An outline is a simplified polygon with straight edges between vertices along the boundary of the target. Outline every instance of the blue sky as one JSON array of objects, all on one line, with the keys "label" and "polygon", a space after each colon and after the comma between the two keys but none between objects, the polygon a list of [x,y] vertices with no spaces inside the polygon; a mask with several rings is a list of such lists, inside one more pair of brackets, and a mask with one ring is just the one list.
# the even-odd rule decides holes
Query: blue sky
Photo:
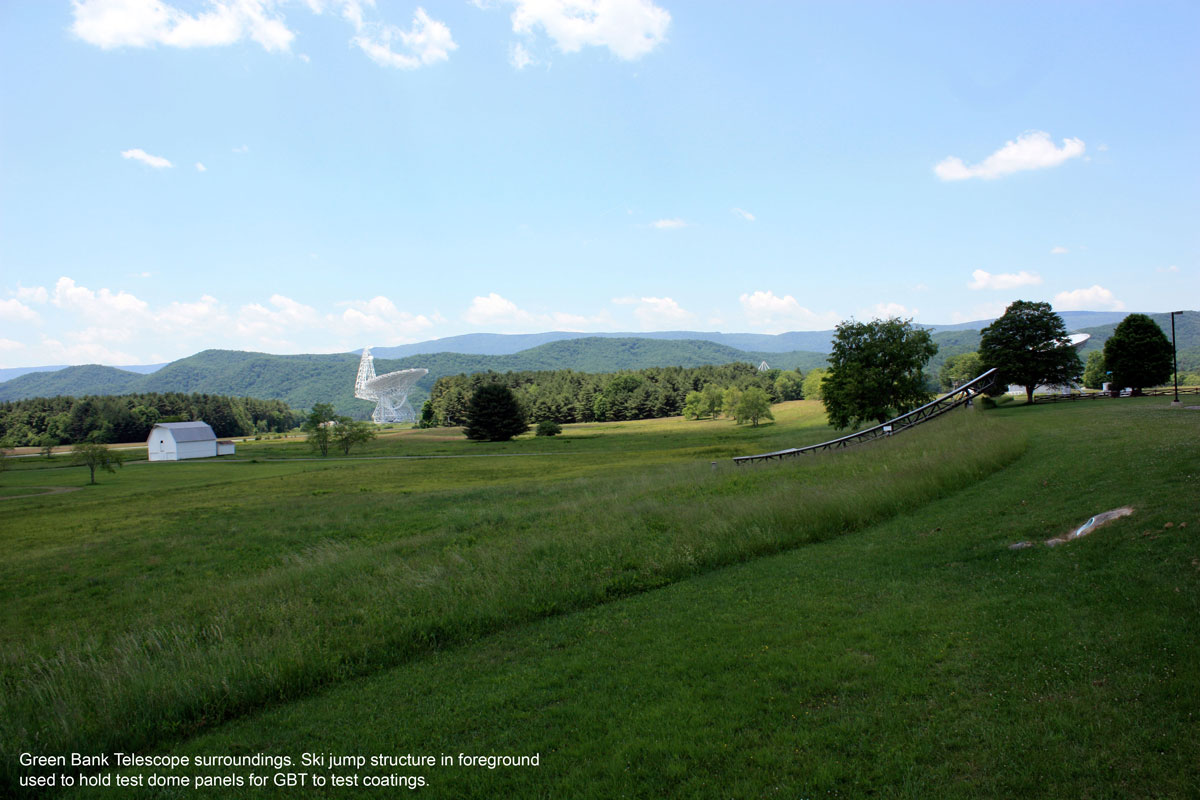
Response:
[{"label": "blue sky", "polygon": [[0,8],[0,367],[66,363],[151,364],[213,347],[279,352],[325,352],[422,340],[470,332],[701,330],[773,332],[832,328],[840,319],[900,315],[931,324],[994,317],[1013,299],[1049,300],[1058,309],[1161,311],[1195,307],[1200,293],[1200,163],[1200,7],[1193,3],[716,3],[633,0],[348,1],[16,0]]}]

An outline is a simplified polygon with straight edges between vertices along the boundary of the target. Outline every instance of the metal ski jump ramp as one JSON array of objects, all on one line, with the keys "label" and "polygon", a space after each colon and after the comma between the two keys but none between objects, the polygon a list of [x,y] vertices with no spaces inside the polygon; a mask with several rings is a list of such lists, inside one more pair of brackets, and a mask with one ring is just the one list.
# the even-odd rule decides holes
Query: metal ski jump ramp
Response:
[{"label": "metal ski jump ramp", "polygon": [[964,385],[914,410],[879,425],[843,437],[812,445],[747,456],[736,457],[732,460],[740,466],[748,463],[793,457],[806,453],[839,449],[901,432],[965,404],[991,387],[995,378],[996,369],[990,369]]}]

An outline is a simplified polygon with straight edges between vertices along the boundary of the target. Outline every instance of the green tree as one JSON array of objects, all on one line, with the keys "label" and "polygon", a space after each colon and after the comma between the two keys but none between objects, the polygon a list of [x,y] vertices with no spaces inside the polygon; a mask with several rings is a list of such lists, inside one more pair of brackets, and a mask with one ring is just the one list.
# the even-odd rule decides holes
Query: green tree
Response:
[{"label": "green tree", "polygon": [[1027,402],[1032,403],[1034,390],[1040,385],[1068,385],[1079,379],[1083,370],[1079,357],[1070,342],[1062,319],[1052,309],[1049,303],[1018,300],[1009,305],[1005,313],[982,331],[979,352],[984,369],[994,368],[998,370],[993,394],[1003,394],[1008,384],[1020,384],[1026,388]]},{"label": "green tree", "polygon": [[307,440],[310,446],[323,457],[327,456],[333,439],[333,428],[338,424],[338,418],[332,405],[328,403],[317,403],[313,408],[303,424],[302,429],[307,435]]},{"label": "green tree", "polygon": [[1082,378],[1083,385],[1087,388],[1097,390],[1103,388],[1103,384],[1107,381],[1107,373],[1103,353],[1099,350],[1093,350],[1088,355]]},{"label": "green tree", "polygon": [[804,379],[802,389],[804,398],[819,400],[823,399],[822,392],[822,382],[828,370],[824,368],[815,368],[808,373]]},{"label": "green tree", "polygon": [[563,431],[560,424],[554,420],[544,419],[539,422],[536,427],[535,435],[539,437],[551,437],[559,434]]},{"label": "green tree", "polygon": [[804,397],[803,385],[804,380],[799,370],[787,370],[780,373],[776,378],[774,384],[775,395],[781,401],[799,400]]},{"label": "green tree", "polygon": [[418,428],[431,428],[437,426],[437,419],[432,400],[426,400],[422,406],[421,415],[418,424]]},{"label": "green tree", "polygon": [[830,424],[839,429],[855,426],[867,421],[884,422],[929,400],[922,368],[937,351],[928,331],[913,326],[910,320],[891,318],[864,323],[849,320],[837,326],[830,358],[830,368],[822,383],[822,396]]},{"label": "green tree", "polygon": [[983,370],[978,352],[969,352],[949,357],[943,364],[939,372],[939,382],[943,391],[949,391],[977,377]]},{"label": "green tree", "polygon": [[333,427],[332,436],[333,441],[347,456],[353,447],[364,444],[376,438],[377,433],[374,424],[363,421],[357,421],[347,417],[339,417]]},{"label": "green tree", "polygon": [[736,421],[740,424],[749,420],[755,428],[761,419],[775,419],[770,409],[770,399],[765,390],[756,386],[748,387],[740,396],[736,409]]},{"label": "green tree", "polygon": [[720,414],[722,407],[722,390],[715,384],[710,383],[705,385],[701,391],[700,416],[709,416],[714,419]]},{"label": "green tree", "polygon": [[123,466],[120,455],[112,451],[105,445],[96,441],[83,441],[75,444],[71,449],[72,463],[89,467],[90,484],[96,484],[95,475],[97,468],[101,469],[110,473],[115,473],[114,466],[119,467]]},{"label": "green tree", "polygon": [[506,441],[529,430],[519,403],[511,389],[501,383],[488,383],[478,387],[472,396],[467,411],[467,419],[464,434],[470,439],[480,441]]},{"label": "green tree", "polygon": [[1144,314],[1130,314],[1120,322],[1104,346],[1104,361],[1110,371],[1115,388],[1130,387],[1134,395],[1141,394],[1142,388],[1161,384],[1169,380],[1172,374],[1172,348],[1169,340],[1157,323]]},{"label": "green tree", "polygon": [[687,393],[683,410],[683,414],[686,419],[698,419],[701,415],[701,409],[703,402],[703,396],[701,392],[697,391],[691,391]]},{"label": "green tree", "polygon": [[736,386],[729,386],[723,391],[722,396],[721,406],[726,416],[731,417],[736,417],[738,406],[742,399],[743,393],[741,389]]}]

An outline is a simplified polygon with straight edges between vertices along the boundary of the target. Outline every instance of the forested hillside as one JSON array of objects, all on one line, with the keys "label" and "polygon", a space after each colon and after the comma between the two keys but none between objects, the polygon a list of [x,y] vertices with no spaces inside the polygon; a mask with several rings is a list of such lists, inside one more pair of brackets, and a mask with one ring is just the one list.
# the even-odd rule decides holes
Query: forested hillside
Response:
[{"label": "forested hillside", "polygon": [[0,404],[0,440],[4,447],[71,444],[91,439],[100,442],[127,442],[144,440],[155,423],[200,420],[208,423],[219,437],[241,436],[290,430],[301,422],[301,416],[281,401],[204,394],[144,393],[118,396],[105,396],[34,398]]},{"label": "forested hillside", "polygon": [[[306,409],[319,402],[331,402],[339,413],[365,420],[374,404],[352,397],[358,354],[284,355],[217,350],[209,350],[178,360],[149,375],[94,365],[71,367],[53,372],[28,373],[0,385],[0,402],[39,397],[131,394],[142,392],[190,392],[284,400],[291,408]],[[389,348],[375,349],[377,373],[410,368],[426,368],[430,373],[417,384],[410,399],[415,409],[428,397],[438,377],[483,372],[510,372],[569,370],[588,373],[611,373],[655,367],[692,367],[743,362],[756,366],[765,360],[771,368],[808,370],[825,365],[826,356],[814,351],[771,352],[763,350],[742,350],[712,341],[641,337],[591,337],[554,340],[507,356],[443,352],[392,359],[382,357]],[[1189,311],[1175,319],[1181,372],[1200,370],[1200,312]],[[947,329],[932,334],[939,350],[925,370],[935,377],[946,358],[978,349],[979,331]],[[1116,326],[1115,321],[1082,330],[1093,335],[1081,354],[1101,347]],[[1063,316],[1077,322],[1123,317],[1115,312],[1066,312]],[[1151,316],[1169,334],[1170,316],[1155,313]],[[755,333],[727,336],[758,337]]]}]

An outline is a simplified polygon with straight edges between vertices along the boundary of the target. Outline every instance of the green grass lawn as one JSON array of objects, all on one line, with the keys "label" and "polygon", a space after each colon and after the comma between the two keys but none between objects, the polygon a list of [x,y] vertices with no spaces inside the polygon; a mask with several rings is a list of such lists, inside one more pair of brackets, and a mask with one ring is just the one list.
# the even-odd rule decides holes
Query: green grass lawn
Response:
[{"label": "green grass lawn", "polygon": [[[817,441],[828,436],[815,403],[787,404],[776,425],[745,431],[726,422],[666,421],[570,427],[562,439],[479,446],[435,431],[410,431],[375,442],[372,455],[545,454],[494,459],[266,461],[297,446],[270,443],[238,450],[253,462],[131,466],[78,493],[6,501],[0,586],[4,690],[0,718],[4,753],[137,750],[174,753],[540,753],[540,767],[420,769],[435,797],[777,796],[1189,796],[1198,779],[1200,549],[1200,416],[1147,400],[958,413],[890,441],[776,465],[734,468],[727,456]],[[1010,551],[1008,543],[1060,535],[1096,513],[1128,503],[1137,512],[1065,547]],[[64,485],[87,476],[28,468],[5,473],[2,484]]]}]

